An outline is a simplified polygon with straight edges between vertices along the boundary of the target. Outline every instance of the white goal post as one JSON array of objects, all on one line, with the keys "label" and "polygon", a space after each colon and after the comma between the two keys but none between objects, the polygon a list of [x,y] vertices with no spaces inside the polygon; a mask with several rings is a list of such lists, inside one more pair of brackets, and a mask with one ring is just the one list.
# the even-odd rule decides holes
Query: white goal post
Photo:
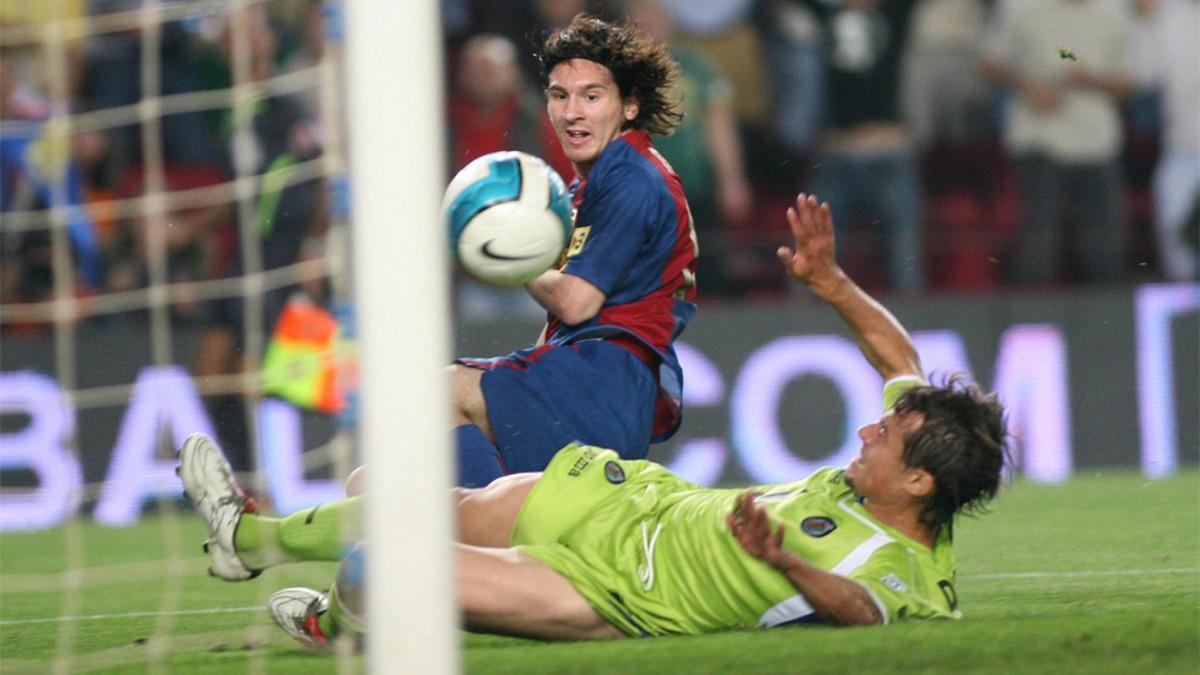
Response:
[{"label": "white goal post", "polygon": [[443,188],[442,51],[439,6],[436,0],[349,0],[346,9],[346,84],[352,194],[354,293],[362,362],[360,437],[367,463],[368,617],[368,669],[374,673],[454,673],[459,669],[457,620],[451,552],[452,530],[449,495],[452,473],[447,384],[443,368],[449,360],[449,320],[445,237],[439,223],[440,196]]}]

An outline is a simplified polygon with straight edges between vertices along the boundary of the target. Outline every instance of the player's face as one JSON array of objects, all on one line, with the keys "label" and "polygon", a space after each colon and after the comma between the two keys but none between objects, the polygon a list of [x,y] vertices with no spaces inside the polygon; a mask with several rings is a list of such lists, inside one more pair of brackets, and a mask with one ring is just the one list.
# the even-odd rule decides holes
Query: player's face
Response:
[{"label": "player's face", "polygon": [[550,73],[547,90],[547,112],[562,148],[581,176],[585,176],[605,147],[619,136],[625,123],[636,118],[639,107],[635,99],[623,99],[609,69],[604,66],[585,59],[573,59],[557,64]]},{"label": "player's face", "polygon": [[860,426],[858,434],[863,443],[860,456],[852,460],[845,473],[845,479],[858,495],[866,497],[870,501],[890,501],[906,493],[905,486],[916,470],[905,466],[903,452],[905,438],[919,429],[924,419],[922,414],[914,412],[897,415],[889,410],[877,422]]}]

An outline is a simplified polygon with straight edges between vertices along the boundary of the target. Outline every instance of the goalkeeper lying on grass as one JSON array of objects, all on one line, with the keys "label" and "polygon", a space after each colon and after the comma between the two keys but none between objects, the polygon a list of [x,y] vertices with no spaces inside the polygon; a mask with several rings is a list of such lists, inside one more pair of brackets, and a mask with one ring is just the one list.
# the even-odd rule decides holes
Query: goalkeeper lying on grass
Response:
[{"label": "goalkeeper lying on grass", "polygon": [[[942,386],[925,385],[916,349],[898,321],[850,280],[835,263],[833,230],[828,206],[802,194],[787,215],[796,246],[778,251],[788,271],[841,313],[865,355],[885,380],[883,417],[859,428],[862,451],[845,469],[823,469],[797,482],[735,490],[697,487],[647,460],[621,460],[614,451],[572,443],[558,452],[544,472],[508,475],[483,488],[456,490],[460,543],[457,547],[457,596],[466,629],[544,639],[595,639],[702,632],[809,622],[850,625],[957,616],[951,531],[955,515],[981,508],[997,491],[1006,457],[1003,412],[996,400],[953,378]],[[259,515],[237,485],[221,452],[209,438],[194,434],[179,451],[185,491],[208,524],[212,574],[230,580],[249,579],[268,566],[303,560],[343,560],[329,594],[300,587],[273,594],[267,605],[279,626],[308,646],[324,646],[336,635],[362,633],[364,552],[361,536],[361,496],[326,504],[279,519]]]}]

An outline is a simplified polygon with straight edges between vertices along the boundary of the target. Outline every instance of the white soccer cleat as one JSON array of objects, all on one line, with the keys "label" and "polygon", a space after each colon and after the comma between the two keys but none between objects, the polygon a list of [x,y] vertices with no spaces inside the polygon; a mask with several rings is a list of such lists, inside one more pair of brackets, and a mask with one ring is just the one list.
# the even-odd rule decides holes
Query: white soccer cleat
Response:
[{"label": "white soccer cleat", "polygon": [[283,589],[271,595],[267,602],[267,608],[274,621],[289,635],[308,648],[316,650],[324,650],[330,647],[331,641],[321,630],[319,624],[319,616],[328,610],[329,602],[327,596],[315,590],[302,587],[292,587]]},{"label": "white soccer cleat", "polygon": [[202,545],[213,561],[208,571],[212,576],[231,581],[247,580],[258,576],[262,571],[249,568],[237,555],[234,538],[242,514],[255,512],[255,504],[237,484],[229,463],[216,443],[204,433],[194,433],[186,439],[179,451],[180,464],[177,472],[183,481],[185,493],[207,525],[209,539]]}]

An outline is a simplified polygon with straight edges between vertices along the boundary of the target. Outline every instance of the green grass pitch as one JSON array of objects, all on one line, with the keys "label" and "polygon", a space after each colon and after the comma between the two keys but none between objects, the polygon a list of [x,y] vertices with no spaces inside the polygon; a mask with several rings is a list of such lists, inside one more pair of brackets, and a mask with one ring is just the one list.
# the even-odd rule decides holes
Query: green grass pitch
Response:
[{"label": "green grass pitch", "polygon": [[[1151,482],[1132,472],[1087,472],[1060,486],[1017,483],[998,499],[991,515],[961,521],[956,532],[962,621],[845,629],[810,627],[604,643],[549,644],[476,635],[464,635],[463,664],[469,673],[727,673],[978,672],[1200,673],[1200,475],[1193,467],[1175,478]],[[303,651],[273,626],[262,607],[267,595],[286,584],[324,585],[332,576],[332,565],[309,564],[271,570],[253,582],[234,584],[208,578],[199,546],[203,529],[198,517],[171,507],[129,529],[101,529],[85,519],[55,530],[0,536],[0,673],[93,672],[233,673],[248,672],[339,672],[337,660]],[[362,660],[354,657],[340,672],[361,670]]]}]

